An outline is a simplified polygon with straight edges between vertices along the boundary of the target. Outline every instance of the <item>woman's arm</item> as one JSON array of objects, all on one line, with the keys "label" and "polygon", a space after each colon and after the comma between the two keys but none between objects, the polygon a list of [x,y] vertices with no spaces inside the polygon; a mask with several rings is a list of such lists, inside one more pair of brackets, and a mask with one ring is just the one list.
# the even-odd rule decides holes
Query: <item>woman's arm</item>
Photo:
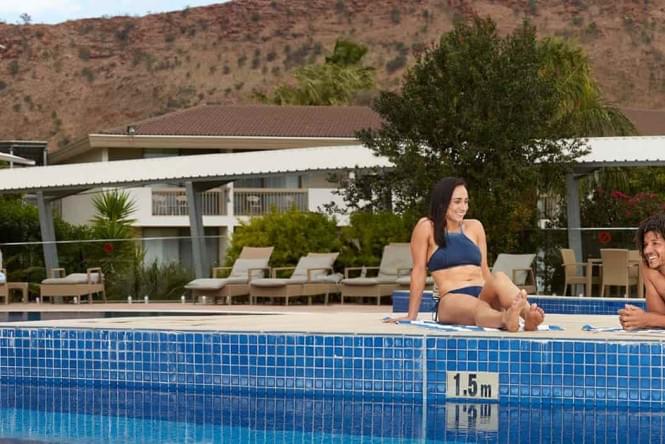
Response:
[{"label": "woman's arm", "polygon": [[646,290],[646,301],[647,311],[627,303],[623,309],[618,310],[620,322],[623,328],[627,330],[643,328],[665,328],[665,302],[658,292],[653,281],[654,277],[658,278],[658,272],[650,269],[642,262],[640,266]]},{"label": "woman's arm", "polygon": [[416,225],[412,233],[410,244],[412,259],[412,267],[410,285],[409,308],[407,316],[395,318],[386,319],[386,322],[395,322],[401,320],[416,320],[418,315],[422,298],[422,294],[426,283],[427,264],[427,255],[432,234],[432,225],[428,218],[422,218]]},{"label": "woman's arm", "polygon": [[429,240],[432,235],[432,224],[428,219],[422,218],[416,225],[412,234],[410,245],[413,266],[411,276],[409,302],[409,309],[407,317],[410,320],[415,320],[418,315],[422,298],[422,294],[426,285],[427,265],[427,255],[429,247]]}]

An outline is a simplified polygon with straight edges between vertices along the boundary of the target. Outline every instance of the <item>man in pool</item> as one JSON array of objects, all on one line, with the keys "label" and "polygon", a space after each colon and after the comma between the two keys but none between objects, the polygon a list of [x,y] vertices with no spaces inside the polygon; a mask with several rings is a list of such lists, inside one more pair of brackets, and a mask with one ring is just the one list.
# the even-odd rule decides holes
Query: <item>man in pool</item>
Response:
[{"label": "man in pool", "polygon": [[643,278],[646,290],[646,311],[633,305],[626,304],[624,308],[618,311],[620,323],[625,330],[630,330],[642,328],[665,328],[665,214],[658,214],[649,217],[640,224],[636,237],[637,247],[640,251],[642,259],[640,266],[640,271]]}]

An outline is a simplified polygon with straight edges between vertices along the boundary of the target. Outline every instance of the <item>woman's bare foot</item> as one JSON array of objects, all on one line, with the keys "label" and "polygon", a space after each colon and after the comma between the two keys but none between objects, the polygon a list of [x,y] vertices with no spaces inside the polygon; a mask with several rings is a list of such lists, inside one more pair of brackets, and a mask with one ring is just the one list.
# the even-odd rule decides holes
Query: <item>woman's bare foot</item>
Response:
[{"label": "woman's bare foot", "polygon": [[527,299],[527,295],[526,291],[522,289],[518,293],[516,297],[524,301],[524,304],[520,315],[524,320],[524,331],[533,331],[537,330],[538,326],[544,321],[545,314],[543,309],[537,306],[537,304],[529,304]]},{"label": "woman's bare foot", "polygon": [[533,331],[537,330],[538,326],[544,321],[545,314],[543,309],[535,304],[531,304],[529,307],[525,317],[524,318],[525,322],[524,327],[525,331]]},{"label": "woman's bare foot", "polygon": [[522,298],[518,296],[514,300],[510,307],[503,312],[503,317],[504,329],[510,332],[515,332],[519,330],[519,324],[520,314],[524,307],[525,302]]}]

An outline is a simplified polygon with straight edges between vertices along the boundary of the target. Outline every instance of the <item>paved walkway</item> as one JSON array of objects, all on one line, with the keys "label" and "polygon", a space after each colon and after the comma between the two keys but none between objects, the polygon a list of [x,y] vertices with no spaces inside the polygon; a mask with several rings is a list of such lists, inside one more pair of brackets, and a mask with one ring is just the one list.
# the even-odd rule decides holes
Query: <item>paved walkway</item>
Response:
[{"label": "paved walkway", "polygon": [[[132,304],[118,304],[110,303],[88,305],[16,304],[0,307],[0,312],[41,311],[43,319],[48,318],[50,312],[70,312],[80,319],[59,319],[0,323],[0,326],[84,328],[140,329],[207,331],[332,333],[353,334],[409,334],[433,336],[475,336],[523,338],[608,340],[650,340],[665,341],[665,329],[662,333],[632,332],[612,332],[594,333],[582,331],[582,325],[590,323],[598,327],[611,327],[618,326],[617,316],[599,315],[570,315],[548,314],[545,323],[562,327],[564,331],[524,332],[515,333],[499,332],[446,332],[403,324],[399,325],[382,323],[382,318],[392,315],[390,306],[347,304],[300,306],[240,305],[201,305],[170,303]],[[182,312],[182,316],[96,318],[86,318],[85,312],[102,312],[100,311]],[[220,313],[216,315],[195,316],[193,312]],[[423,314],[420,319],[430,319],[429,315]]]}]

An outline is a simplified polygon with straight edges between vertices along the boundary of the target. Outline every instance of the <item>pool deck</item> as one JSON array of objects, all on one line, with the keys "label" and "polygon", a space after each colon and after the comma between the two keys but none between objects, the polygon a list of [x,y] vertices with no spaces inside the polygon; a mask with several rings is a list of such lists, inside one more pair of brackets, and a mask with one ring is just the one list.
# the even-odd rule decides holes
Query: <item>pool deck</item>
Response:
[{"label": "pool deck", "polygon": [[[0,307],[0,312],[40,311],[44,313],[69,311],[81,313],[86,312],[114,311],[185,312],[182,316],[169,316],[145,318],[138,317],[0,322],[0,327],[40,327],[102,329],[255,332],[267,333],[280,332],[338,334],[416,335],[423,336],[478,336],[538,339],[636,341],[665,341],[665,332],[603,332],[597,333],[582,331],[582,325],[591,324],[597,327],[618,327],[618,318],[614,315],[586,315],[548,314],[544,323],[561,327],[564,331],[548,331],[512,333],[504,332],[451,332],[402,324],[398,325],[381,322],[385,316],[394,316],[390,306],[380,306],[344,304],[300,306],[240,305],[200,305],[171,303],[125,304],[108,303],[88,305],[16,304]],[[193,311],[221,313],[218,315],[192,316]],[[430,319],[429,314],[421,314],[420,319]],[[227,314],[242,314],[242,316],[231,316]]]}]

